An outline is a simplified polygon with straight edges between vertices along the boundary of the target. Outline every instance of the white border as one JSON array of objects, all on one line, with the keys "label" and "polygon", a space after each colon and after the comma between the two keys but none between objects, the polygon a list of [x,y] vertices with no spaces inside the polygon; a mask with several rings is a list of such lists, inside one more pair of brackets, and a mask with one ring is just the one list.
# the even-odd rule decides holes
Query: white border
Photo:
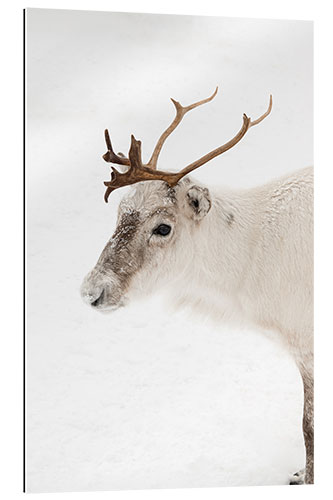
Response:
[{"label": "white border", "polygon": [[[53,499],[82,498],[104,498],[140,500],[144,498],[171,499],[214,499],[221,498],[234,499],[299,498],[327,498],[332,490],[330,471],[332,460],[332,375],[331,371],[333,346],[332,321],[329,316],[332,305],[332,236],[332,181],[331,122],[332,102],[332,62],[331,49],[333,45],[329,1],[285,0],[271,2],[264,0],[234,0],[230,2],[210,1],[189,3],[185,0],[171,0],[160,2],[144,0],[130,0],[32,1],[30,5],[18,0],[9,2],[6,7],[2,7],[1,18],[2,75],[1,80],[1,139],[1,208],[1,288],[2,320],[0,353],[1,387],[1,423],[0,428],[1,474],[0,491],[2,498],[9,499],[22,497],[22,311],[21,303],[22,273],[22,134],[22,9],[26,7],[163,13],[174,14],[216,15],[230,17],[247,17],[314,20],[316,41],[315,78],[316,102],[315,112],[316,206],[316,434],[316,485],[312,487],[260,487],[205,489],[163,490],[52,494]],[[39,499],[49,498],[51,494],[38,494]]]}]

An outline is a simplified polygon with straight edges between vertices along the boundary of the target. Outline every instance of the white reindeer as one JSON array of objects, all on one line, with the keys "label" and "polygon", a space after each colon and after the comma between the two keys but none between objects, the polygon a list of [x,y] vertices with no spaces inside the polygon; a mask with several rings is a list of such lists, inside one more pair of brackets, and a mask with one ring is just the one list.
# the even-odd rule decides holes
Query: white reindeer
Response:
[{"label": "white reindeer", "polygon": [[304,404],[303,427],[306,451],[306,469],[293,475],[290,484],[313,483],[313,235],[313,176],[311,167],[256,188],[244,190],[210,190],[185,176],[211,159],[231,148],[245,135],[249,128],[261,122],[272,110],[272,96],[267,111],[254,122],[243,114],[243,124],[237,135],[227,143],[209,153],[177,173],[159,171],[156,167],[159,154],[166,139],[180,122],[186,112],[213,99],[217,89],[211,97],[186,107],[173,100],[176,110],[176,117],[160,138],[148,163],[143,165],[141,158],[141,143],[132,136],[128,158],[114,153],[107,129],[105,135],[108,150],[104,157],[106,161],[122,165],[122,173],[112,167],[111,181],[106,182],[105,201],[113,190],[122,186],[138,183],[119,205],[117,228],[102,252],[96,265],[83,282],[81,291],[83,299],[96,309],[104,311],[117,309],[136,294],[150,293],[159,286],[172,285],[172,298],[182,304],[190,304],[222,320],[221,305],[226,296],[252,324],[277,331],[298,365],[304,386]]}]

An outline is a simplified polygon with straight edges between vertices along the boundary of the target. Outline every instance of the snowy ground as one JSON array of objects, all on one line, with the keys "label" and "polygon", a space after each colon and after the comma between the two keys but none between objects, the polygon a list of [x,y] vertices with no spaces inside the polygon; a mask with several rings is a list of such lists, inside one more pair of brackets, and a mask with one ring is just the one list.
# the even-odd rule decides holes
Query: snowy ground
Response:
[{"label": "snowy ground", "polygon": [[216,100],[187,118],[167,144],[161,158],[160,168],[170,168],[170,159],[181,167],[228,139],[240,127],[242,112],[255,116],[265,109],[270,91],[274,97],[273,115],[233,150],[199,171],[197,177],[208,185],[251,186],[312,163],[312,73],[311,24],[305,23],[181,17],[139,16],[28,10],[27,249],[27,484],[29,492],[115,489],[278,484],[287,484],[288,474],[304,466],[304,451],[301,430],[302,404],[301,380],[292,361],[271,335],[227,325],[217,326],[182,312],[170,314],[159,297],[132,305],[111,315],[100,315],[83,304],[78,293],[82,278],[93,265],[114,227],[116,206],[123,193],[115,192],[105,206],[102,181],[109,178],[108,166],[99,158],[104,151],[103,129],[109,126],[117,150],[126,150],[132,131],[143,141],[144,154],[148,156],[157,137],[172,117],[170,95],[185,103],[207,96],[218,83],[222,89]]}]

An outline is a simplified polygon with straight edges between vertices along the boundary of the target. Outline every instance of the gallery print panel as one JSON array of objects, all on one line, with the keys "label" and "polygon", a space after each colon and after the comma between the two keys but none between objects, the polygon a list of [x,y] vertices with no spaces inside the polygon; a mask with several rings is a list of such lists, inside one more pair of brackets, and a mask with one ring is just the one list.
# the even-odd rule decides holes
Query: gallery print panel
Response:
[{"label": "gallery print panel", "polygon": [[26,360],[25,479],[27,492],[43,492],[313,484],[313,258],[312,35],[312,22],[61,10],[27,9],[25,13],[26,167]]}]

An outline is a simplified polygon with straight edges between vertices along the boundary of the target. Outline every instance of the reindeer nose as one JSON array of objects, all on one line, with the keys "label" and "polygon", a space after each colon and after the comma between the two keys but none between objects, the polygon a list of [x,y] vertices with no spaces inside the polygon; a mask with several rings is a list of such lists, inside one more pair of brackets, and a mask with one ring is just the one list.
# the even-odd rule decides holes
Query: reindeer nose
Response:
[{"label": "reindeer nose", "polygon": [[103,303],[104,295],[105,292],[104,289],[103,289],[100,294],[96,299],[91,302],[91,306],[96,307],[101,304]]},{"label": "reindeer nose", "polygon": [[94,286],[89,283],[89,279],[87,277],[83,283],[81,287],[81,295],[84,301],[89,305],[93,307],[97,307],[103,303],[106,295],[104,286]]}]

